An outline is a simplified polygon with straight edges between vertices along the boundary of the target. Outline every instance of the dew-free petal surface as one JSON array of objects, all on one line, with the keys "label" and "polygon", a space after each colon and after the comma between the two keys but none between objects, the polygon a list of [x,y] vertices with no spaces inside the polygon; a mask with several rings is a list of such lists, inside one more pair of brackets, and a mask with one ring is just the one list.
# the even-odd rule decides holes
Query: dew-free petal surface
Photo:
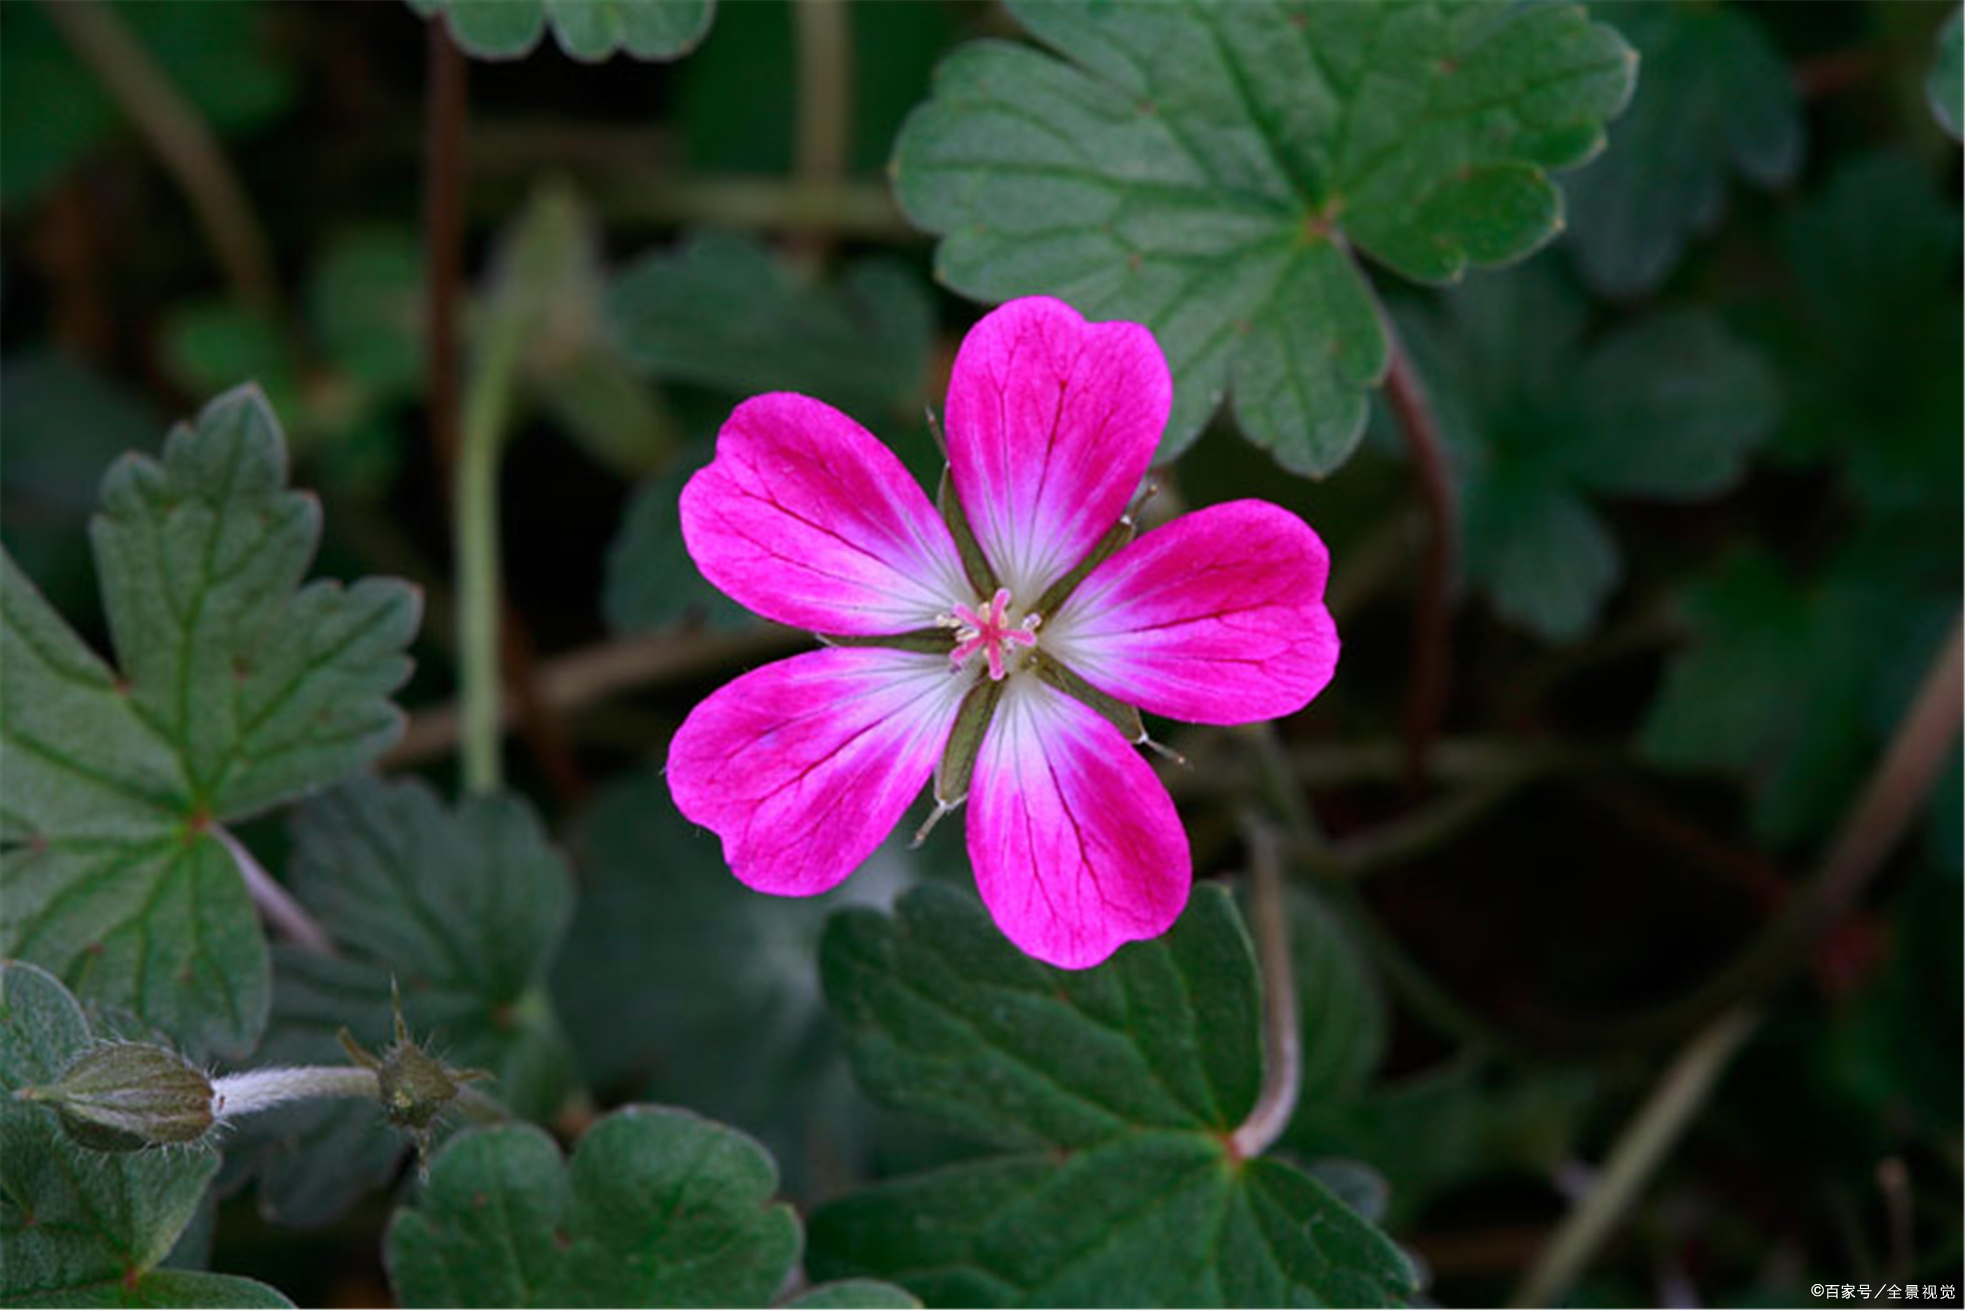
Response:
[{"label": "dew-free petal surface", "polygon": [[894,453],[844,413],[796,393],[769,393],[740,403],[719,433],[715,460],[691,479],[681,495],[681,524],[686,547],[705,577],[735,600],[766,618],[808,630],[852,635],[893,634],[924,627],[969,593],[953,540],[927,497]]},{"label": "dew-free petal surface", "polygon": [[1068,969],[1097,965],[1125,942],[1155,938],[1174,923],[1187,901],[1191,880],[1191,851],[1171,798],[1150,767],[1118,730],[1093,710],[1033,677],[1010,681],[979,752],[969,798],[968,845],[980,896],[1004,934],[1029,956]]},{"label": "dew-free petal surface", "polygon": [[1004,584],[1026,605],[1083,558],[1124,512],[1152,457],[1172,406],[1172,384],[1164,356],[1149,330],[1131,322],[1089,323],[1067,304],[1047,297],[1030,297],[1008,303],[983,318],[965,338],[953,367],[945,411],[952,481],[977,540]]},{"label": "dew-free petal surface", "polygon": [[1340,650],[1335,625],[1324,602],[1329,556],[1318,535],[1296,515],[1264,501],[1238,501],[1202,509],[1143,535],[1092,570],[1043,631],[1044,648],[1100,690],[1152,713],[1193,722],[1242,723],[1279,717],[1299,711],[1331,680]]},{"label": "dew-free petal surface", "polygon": [[671,742],[666,769],[673,797],[685,817],[719,834],[731,872],[755,890],[781,895],[814,895],[839,884],[875,850],[925,784],[942,752],[968,679],[957,675],[944,657],[869,647],[845,647],[809,652],[762,667],[722,687],[693,710]]}]

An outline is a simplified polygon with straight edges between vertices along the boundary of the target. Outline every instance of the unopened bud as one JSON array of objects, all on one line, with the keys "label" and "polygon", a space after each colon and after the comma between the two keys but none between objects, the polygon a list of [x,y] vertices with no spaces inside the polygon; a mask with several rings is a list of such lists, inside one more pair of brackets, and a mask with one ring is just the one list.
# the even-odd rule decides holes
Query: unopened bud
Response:
[{"label": "unopened bud", "polygon": [[392,1124],[414,1132],[426,1129],[457,1097],[461,1090],[460,1081],[455,1072],[414,1044],[399,1044],[387,1052],[377,1073],[383,1110]]},{"label": "unopened bud", "polygon": [[104,1044],[89,1049],[72,1061],[53,1084],[17,1090],[17,1098],[50,1105],[73,1140],[95,1150],[124,1151],[197,1142],[207,1134],[214,1121],[212,1084],[204,1073],[175,1053],[158,1046],[132,1042]]},{"label": "unopened bud", "polygon": [[417,1146],[420,1161],[428,1161],[432,1127],[447,1108],[456,1103],[468,1083],[492,1077],[483,1070],[453,1068],[425,1051],[410,1039],[401,1004],[392,984],[395,1041],[379,1058],[362,1047],[345,1027],[338,1036],[344,1049],[356,1064],[373,1072],[385,1118],[393,1125],[409,1133]]}]

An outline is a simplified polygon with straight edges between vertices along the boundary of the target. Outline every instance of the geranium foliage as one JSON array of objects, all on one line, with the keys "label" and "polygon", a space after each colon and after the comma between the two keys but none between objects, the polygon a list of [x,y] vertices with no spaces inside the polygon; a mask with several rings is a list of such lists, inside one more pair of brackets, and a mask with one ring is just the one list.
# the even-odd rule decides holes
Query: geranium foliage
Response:
[{"label": "geranium foliage", "polygon": [[264,937],[232,857],[211,831],[346,775],[376,757],[400,732],[400,716],[387,697],[410,670],[402,650],[418,623],[419,597],[400,581],[303,582],[321,530],[318,502],[286,488],[286,455],[276,420],[257,391],[248,387],[222,397],[170,436],[160,460],[132,454],[110,468],[90,530],[109,628],[120,662],[114,669],[81,642],[7,556],[0,556],[0,592],[8,683],[0,732],[8,754],[0,938],[6,952],[74,980],[83,996],[133,1011],[194,1049],[244,1055],[256,1041],[268,1011],[268,967]]},{"label": "geranium foliage", "polygon": [[1958,1274],[1965,758],[1958,705],[1965,570],[1960,5],[1712,0],[409,0],[371,4],[0,3],[0,1307],[218,1305],[914,1307],[1944,1303]]},{"label": "geranium foliage", "polygon": [[1342,464],[1365,426],[1368,390],[1384,375],[1387,348],[1375,295],[1354,251],[1406,277],[1436,283],[1526,255],[1558,230],[1562,203],[1550,173],[1589,159],[1630,92],[1637,58],[1617,33],[1571,6],[1259,3],[1212,6],[1032,2],[1012,7],[1021,23],[1050,50],[992,40],[965,47],[939,68],[934,97],[907,122],[893,161],[897,195],[912,217],[941,236],[937,273],[955,289],[990,301],[1039,292],[1064,296],[1092,316],[1141,320],[1156,331],[1175,370],[1176,402],[1160,457],[1179,454],[1227,397],[1244,432],[1295,472],[1326,473]]},{"label": "geranium foliage", "polygon": [[834,920],[822,952],[828,995],[847,1029],[856,1072],[870,1094],[991,1146],[985,1157],[883,1184],[820,1210],[814,1219],[814,1267],[831,1275],[871,1273],[904,1283],[931,1304],[1083,1304],[1247,1305],[1297,1302],[1377,1304],[1401,1300],[1412,1290],[1412,1268],[1384,1237],[1313,1179],[1284,1162],[1236,1159],[1225,1140],[1254,1102],[1260,1070],[1258,987],[1251,948],[1231,901],[1213,888],[1200,893],[1176,929],[1157,941],[1125,948],[1108,966],[1081,974],[1040,966],[1001,940],[973,900],[941,888],[921,888],[901,901],[894,916],[848,910]]}]

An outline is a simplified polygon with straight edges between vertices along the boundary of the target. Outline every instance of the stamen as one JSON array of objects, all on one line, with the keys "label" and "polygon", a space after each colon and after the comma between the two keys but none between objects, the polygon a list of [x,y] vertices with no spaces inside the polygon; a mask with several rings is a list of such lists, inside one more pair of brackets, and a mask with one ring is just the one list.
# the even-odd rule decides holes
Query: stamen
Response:
[{"label": "stamen", "polygon": [[1037,643],[1036,631],[1042,618],[1035,614],[1024,617],[1016,627],[1008,624],[1006,615],[1012,598],[1007,588],[999,588],[981,612],[967,605],[955,605],[946,625],[954,628],[958,644],[951,652],[951,660],[960,667],[979,651],[983,652],[991,681],[1002,681],[1011,671],[1006,659],[1006,647],[1033,646]]},{"label": "stamen", "polygon": [[930,833],[946,814],[952,813],[960,805],[961,801],[950,803],[937,799],[935,808],[917,831],[909,844],[909,849],[918,849]]},{"label": "stamen", "polygon": [[1135,744],[1142,746],[1158,754],[1183,768],[1192,768],[1190,761],[1182,754],[1155,740],[1142,731],[1140,738]]}]

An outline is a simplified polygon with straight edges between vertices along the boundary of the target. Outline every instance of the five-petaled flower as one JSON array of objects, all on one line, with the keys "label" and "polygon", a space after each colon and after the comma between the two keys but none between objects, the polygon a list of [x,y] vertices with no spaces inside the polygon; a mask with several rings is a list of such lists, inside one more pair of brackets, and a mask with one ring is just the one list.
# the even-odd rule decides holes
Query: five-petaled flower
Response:
[{"label": "five-petaled flower", "polygon": [[666,772],[679,810],[719,834],[732,872],[753,889],[781,895],[814,895],[836,886],[872,853],[932,776],[940,812],[967,800],[967,844],[981,897],[1003,932],[1030,956],[1067,968],[1094,966],[1125,942],[1162,934],[1182,912],[1192,879],[1189,846],[1169,794],[1135,747],[1145,740],[1136,709],[1197,723],[1238,724],[1300,710],[1332,677],[1340,643],[1323,599],[1329,559],[1320,538],[1296,515],[1251,499],[1204,508],[1133,539],[1127,511],[1156,448],[1171,406],[1171,375],[1153,335],[1136,323],[1089,323],[1060,301],[1029,297],[992,311],[966,336],[953,369],[944,415],[952,501],[944,518],[889,450],[842,412],[796,393],[763,394],[740,404],[720,431],[714,460],[684,488],[680,509],[686,547],[709,581],[758,614],[838,642],[758,669],[717,690],[688,716],[671,743]]}]

